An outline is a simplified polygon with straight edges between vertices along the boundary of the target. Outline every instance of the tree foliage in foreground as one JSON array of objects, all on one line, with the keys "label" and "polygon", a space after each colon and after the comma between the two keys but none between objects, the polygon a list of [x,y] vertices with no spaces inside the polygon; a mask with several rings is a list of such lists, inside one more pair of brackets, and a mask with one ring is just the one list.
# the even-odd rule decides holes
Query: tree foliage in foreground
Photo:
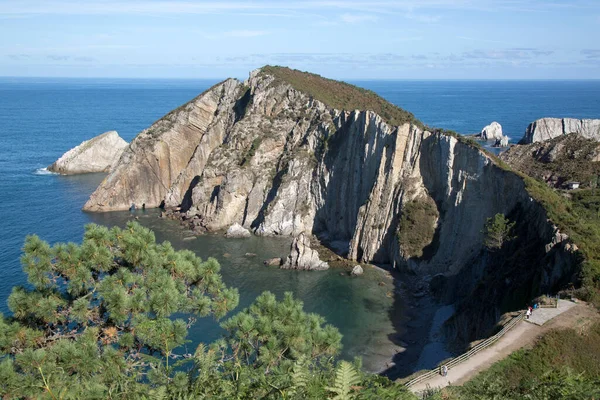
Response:
[{"label": "tree foliage in foreground", "polygon": [[214,343],[199,345],[192,355],[185,352],[187,331],[198,317],[212,316],[221,319],[238,304],[238,292],[222,284],[219,262],[211,258],[204,262],[189,251],[175,251],[168,242],[157,244],[153,232],[133,222],[124,229],[87,225],[82,245],[69,243],[50,246],[36,236],[27,237],[21,262],[31,285],[14,288],[8,301],[13,317],[0,317],[0,396],[5,398],[78,399],[190,399],[194,398],[271,399],[400,399],[413,397],[405,388],[381,377],[360,372],[360,362],[352,364],[342,361],[336,366],[334,358],[341,348],[341,335],[319,315],[304,313],[302,303],[288,294],[280,302],[269,292],[264,293],[248,308],[222,323],[226,335]]}]

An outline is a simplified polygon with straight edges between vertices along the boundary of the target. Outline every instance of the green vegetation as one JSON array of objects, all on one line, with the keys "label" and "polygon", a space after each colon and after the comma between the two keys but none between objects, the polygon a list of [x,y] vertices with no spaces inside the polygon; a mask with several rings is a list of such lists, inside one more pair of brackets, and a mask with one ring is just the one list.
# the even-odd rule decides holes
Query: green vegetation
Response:
[{"label": "green vegetation", "polygon": [[435,234],[436,222],[439,217],[439,213],[436,205],[433,199],[428,196],[425,196],[408,202],[403,208],[398,228],[397,237],[401,248],[407,257],[422,257],[424,248],[432,243]]},{"label": "green vegetation", "polygon": [[272,293],[262,293],[249,308],[221,323],[226,335],[210,345],[201,344],[190,355],[185,347],[187,331],[197,317],[211,316],[221,319],[238,304],[238,292],[224,285],[219,274],[220,266],[214,258],[203,261],[189,251],[175,251],[168,242],[157,244],[153,232],[131,222],[126,229],[109,229],[92,224],[87,226],[82,244],[58,244],[52,247],[34,235],[26,238],[22,263],[29,280],[29,287],[15,287],[8,302],[13,315],[7,318],[0,316],[0,397],[4,399],[30,398],[43,399],[195,399],[199,398],[264,399],[415,399],[405,388],[386,379],[360,371],[360,361],[334,363],[341,346],[341,335],[319,315],[304,313],[302,303],[288,294],[279,302]]},{"label": "green vegetation", "polygon": [[502,158],[510,161],[513,167],[536,179],[548,182],[556,187],[560,187],[570,181],[576,181],[581,183],[581,187],[597,187],[600,171],[600,162],[594,161],[599,149],[598,142],[575,134],[571,134],[558,137],[547,141],[514,147],[502,154]]},{"label": "green vegetation", "polygon": [[330,107],[341,110],[370,110],[378,114],[387,122],[392,125],[401,125],[408,122],[423,128],[423,124],[410,113],[390,103],[371,91],[346,83],[325,78],[315,74],[279,66],[266,66],[261,69],[262,73],[273,76],[278,80],[286,82],[295,89],[305,93],[317,100],[322,102]]},{"label": "green vegetation", "polygon": [[600,194],[589,189],[577,191],[570,196],[565,193],[558,192],[550,188],[544,183],[524,175],[522,175],[529,194],[544,207],[549,217],[579,248],[582,259],[581,274],[582,286],[577,295],[585,300],[592,301],[596,306],[600,306]]},{"label": "green vegetation", "polygon": [[453,387],[431,397],[450,400],[469,399],[491,400],[496,399],[516,400],[525,399],[539,400],[546,399],[591,399],[600,398],[600,322],[580,331],[569,329],[552,331],[546,335],[530,350],[520,350],[494,365],[486,371],[481,373],[461,387]]},{"label": "green vegetation", "polygon": [[255,138],[251,144],[250,148],[248,150],[244,156],[240,164],[241,167],[251,160],[254,156],[258,147],[259,147],[262,140],[261,138]]},{"label": "green vegetation", "polygon": [[510,222],[503,214],[499,213],[492,217],[488,218],[484,227],[484,244],[488,249],[493,250],[501,248],[503,244],[507,241],[514,239],[511,235],[511,231],[517,222]]}]

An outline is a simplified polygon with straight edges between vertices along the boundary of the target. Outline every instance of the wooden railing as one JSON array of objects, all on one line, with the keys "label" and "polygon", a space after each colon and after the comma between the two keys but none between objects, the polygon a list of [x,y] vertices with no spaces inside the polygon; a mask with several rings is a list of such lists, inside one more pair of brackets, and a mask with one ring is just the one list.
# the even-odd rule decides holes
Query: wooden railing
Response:
[{"label": "wooden railing", "polygon": [[[464,361],[493,344],[516,325],[517,323],[523,319],[525,312],[522,311],[508,322],[503,327],[499,332],[478,344],[463,354],[457,357],[452,359],[444,364],[450,369],[454,366]],[[439,366],[437,368],[426,372],[405,383],[405,387],[409,387],[429,379],[434,376],[439,374]]]}]

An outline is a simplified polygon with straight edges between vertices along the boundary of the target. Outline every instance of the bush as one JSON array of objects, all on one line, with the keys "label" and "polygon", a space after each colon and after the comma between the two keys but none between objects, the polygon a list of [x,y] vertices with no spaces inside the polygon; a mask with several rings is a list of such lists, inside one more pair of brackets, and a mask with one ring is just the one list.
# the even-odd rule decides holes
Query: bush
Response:
[{"label": "bush", "polygon": [[506,241],[514,239],[511,235],[511,231],[515,225],[515,221],[511,223],[503,214],[499,213],[492,217],[488,218],[485,223],[483,232],[484,234],[484,244],[488,249],[493,250],[500,249]]}]

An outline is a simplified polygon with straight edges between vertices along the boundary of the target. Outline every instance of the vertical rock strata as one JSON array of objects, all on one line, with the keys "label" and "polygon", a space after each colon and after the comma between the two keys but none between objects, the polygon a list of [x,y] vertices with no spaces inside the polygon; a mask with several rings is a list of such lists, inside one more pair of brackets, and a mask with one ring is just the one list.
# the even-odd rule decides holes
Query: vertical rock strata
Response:
[{"label": "vertical rock strata", "polygon": [[554,138],[572,133],[576,133],[585,138],[600,141],[600,119],[586,119],[564,118],[542,118],[533,122],[528,126],[524,135],[518,144],[528,144],[550,140]]},{"label": "vertical rock strata", "polygon": [[[385,263],[426,273],[456,274],[480,255],[482,248],[482,230],[486,219],[497,213],[509,215],[519,209],[532,210],[522,215],[545,215],[543,209],[528,196],[521,177],[502,169],[482,151],[451,136],[428,131],[408,122],[393,127],[374,112],[366,110],[344,111],[332,108],[266,72],[257,69],[245,83],[231,79],[218,84],[141,132],[125,151],[118,164],[89,199],[84,208],[91,211],[125,210],[133,203],[178,209],[181,217],[195,228],[209,231],[224,230],[236,223],[258,235],[288,235],[313,234],[339,253],[359,262]],[[402,235],[412,246],[399,244],[399,229],[402,221],[413,227]],[[540,229],[541,242],[550,243],[552,230]],[[427,215],[423,221],[415,220],[415,215]],[[410,210],[420,211],[410,216]]]}]

